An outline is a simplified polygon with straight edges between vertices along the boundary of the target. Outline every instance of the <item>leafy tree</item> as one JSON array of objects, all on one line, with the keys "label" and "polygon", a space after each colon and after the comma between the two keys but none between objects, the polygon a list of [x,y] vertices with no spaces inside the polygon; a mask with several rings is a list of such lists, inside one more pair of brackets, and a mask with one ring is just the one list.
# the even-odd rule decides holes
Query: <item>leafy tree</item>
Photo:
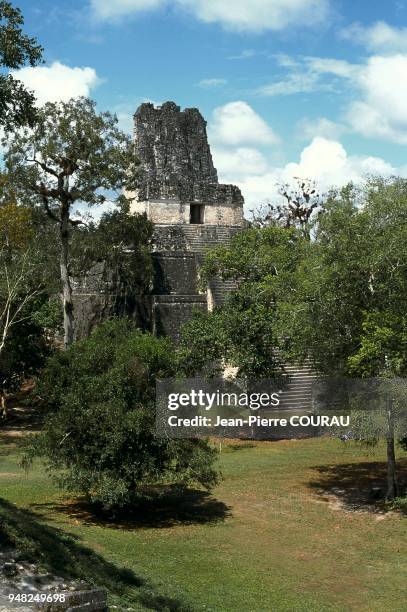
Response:
[{"label": "leafy tree", "polygon": [[173,376],[176,371],[176,353],[168,339],[158,339],[135,328],[128,320],[119,319],[106,322],[96,328],[88,339],[74,343],[68,351],[55,354],[41,376],[40,392],[47,400],[51,412],[43,432],[34,442],[27,456],[28,460],[38,455],[44,457],[50,469],[57,472],[57,481],[69,490],[86,495],[90,500],[106,507],[129,507],[145,494],[148,487],[172,483],[183,485],[194,483],[209,488],[216,483],[217,477],[212,465],[216,454],[204,440],[173,440],[156,438],[154,434],[155,410],[155,378]]},{"label": "leafy tree", "polygon": [[[75,204],[98,205],[106,203],[108,190],[119,191],[125,187],[134,188],[136,178],[136,160],[132,140],[117,128],[117,118],[109,113],[97,113],[94,102],[84,97],[64,102],[47,104],[39,112],[34,128],[26,128],[15,133],[8,140],[8,149],[5,156],[6,164],[19,198],[30,201],[33,206],[41,206],[51,220],[58,225],[60,241],[60,275],[62,287],[64,326],[64,343],[65,349],[73,342],[74,318],[70,272],[70,241],[71,229],[82,222],[75,217]],[[116,201],[121,202],[124,196],[117,194]]]},{"label": "leafy tree", "polygon": [[39,290],[37,286],[33,287],[31,283],[34,266],[31,262],[29,244],[32,234],[31,215],[29,209],[17,206],[14,202],[0,206],[0,336],[0,359],[12,327],[19,323],[24,314],[24,310],[27,304],[38,296]]},{"label": "leafy tree", "polygon": [[281,372],[281,363],[276,349],[279,343],[275,322],[275,313],[277,302],[281,298],[309,244],[299,230],[270,226],[262,229],[249,229],[234,236],[230,247],[220,247],[209,252],[201,269],[202,285],[206,284],[214,275],[224,280],[234,280],[239,289],[229,296],[224,306],[206,314],[198,313],[183,327],[182,346],[186,368],[190,374],[203,369],[208,362],[220,365],[225,362],[238,369],[239,376],[266,377]]},{"label": "leafy tree", "polygon": [[[406,378],[407,368],[405,303],[407,299],[407,180],[394,178],[390,180],[371,179],[362,190],[351,186],[328,194],[323,211],[307,228],[281,228],[276,224],[244,232],[234,240],[229,248],[216,249],[208,254],[202,272],[204,282],[214,274],[226,279],[233,279],[239,287],[224,306],[207,315],[198,315],[184,329],[184,350],[190,364],[198,370],[203,367],[206,355],[208,360],[222,359],[238,367],[242,374],[262,376],[275,372],[277,348],[282,361],[297,362],[309,357],[320,372],[333,376]],[[388,498],[392,499],[397,493],[396,468],[395,464],[396,412],[389,407],[387,411]],[[373,431],[370,442],[376,439]]]},{"label": "leafy tree", "polygon": [[[309,355],[322,373],[359,377],[405,377],[407,373],[406,328],[405,304],[407,299],[407,183],[404,179],[390,179],[371,179],[361,191],[350,186],[336,194],[332,194],[324,215],[320,217],[310,255],[298,269],[294,289],[279,305],[277,316],[280,326],[280,335],[288,339],[286,356],[293,358]],[[387,499],[393,499],[397,493],[395,454],[394,415],[390,407],[388,411],[387,435],[388,479]]]},{"label": "leafy tree", "polygon": [[[0,190],[0,401],[3,417],[7,414],[6,398],[9,391],[18,386],[22,379],[33,372],[36,368],[41,367],[44,357],[49,353],[46,340],[41,322],[42,310],[48,308],[49,271],[38,248],[39,233],[33,219],[32,210],[23,206],[19,206],[13,201],[6,203],[11,194]],[[56,325],[48,318],[48,330]]]},{"label": "leafy tree", "polygon": [[16,70],[25,65],[35,66],[41,61],[42,49],[35,40],[23,33],[22,28],[24,21],[21,11],[6,0],[0,0],[0,68],[4,72],[0,73],[0,126],[10,129],[28,124],[32,125],[36,117],[36,111],[34,106],[35,100],[34,95],[25,89],[21,82],[16,79],[10,74],[4,73],[5,69]]},{"label": "leafy tree", "polygon": [[71,256],[71,272],[74,277],[79,279],[93,271],[96,264],[102,263],[110,281],[109,286],[115,288],[114,292],[118,301],[116,305],[116,314],[128,314],[137,296],[145,295],[149,291],[152,275],[151,242],[153,230],[153,225],[145,215],[130,214],[125,206],[118,210],[111,211],[103,214],[99,222],[77,227],[72,235]]}]

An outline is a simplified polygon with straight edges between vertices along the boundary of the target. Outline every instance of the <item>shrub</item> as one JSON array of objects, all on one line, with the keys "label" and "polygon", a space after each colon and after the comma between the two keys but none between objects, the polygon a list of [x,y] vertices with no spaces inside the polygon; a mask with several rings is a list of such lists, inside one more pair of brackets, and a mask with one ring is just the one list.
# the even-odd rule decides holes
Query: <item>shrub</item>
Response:
[{"label": "shrub", "polygon": [[197,439],[179,440],[160,439],[154,436],[155,407],[155,378],[175,376],[176,370],[176,353],[169,340],[156,338],[135,328],[131,322],[121,319],[106,322],[96,328],[90,337],[73,345],[69,350],[52,357],[42,375],[39,386],[41,396],[47,400],[50,410],[43,432],[31,442],[24,461],[28,463],[36,456],[42,456],[60,485],[71,491],[85,494],[91,501],[100,503],[107,507],[122,507],[131,505],[154,484],[198,484],[209,489],[217,482],[217,475],[213,468],[216,452],[206,441]]}]

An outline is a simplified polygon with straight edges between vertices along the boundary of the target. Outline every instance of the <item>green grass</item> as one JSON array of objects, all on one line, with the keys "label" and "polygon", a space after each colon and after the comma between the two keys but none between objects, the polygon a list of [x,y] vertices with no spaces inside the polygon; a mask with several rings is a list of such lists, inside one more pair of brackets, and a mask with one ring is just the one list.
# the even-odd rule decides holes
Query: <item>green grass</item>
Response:
[{"label": "green grass", "polygon": [[[383,448],[367,452],[329,438],[270,443],[224,443],[220,457],[223,480],[211,497],[195,491],[181,498],[174,496],[164,505],[140,509],[137,515],[111,523],[95,518],[85,505],[61,495],[38,464],[27,476],[19,468],[19,452],[10,440],[2,445],[0,455],[1,519],[6,520],[11,533],[25,533],[27,550],[59,574],[80,576],[108,588],[112,603],[140,610],[271,612],[290,611],[405,611],[407,563],[407,519],[398,513],[371,512],[364,504],[371,486],[383,483],[385,473]],[[403,469],[407,474],[407,462],[401,460]]]}]

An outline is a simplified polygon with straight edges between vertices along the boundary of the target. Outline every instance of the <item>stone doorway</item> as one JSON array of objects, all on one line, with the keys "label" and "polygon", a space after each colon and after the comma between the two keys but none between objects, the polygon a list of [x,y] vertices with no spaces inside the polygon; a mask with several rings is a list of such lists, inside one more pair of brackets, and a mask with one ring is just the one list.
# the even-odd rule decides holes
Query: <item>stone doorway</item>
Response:
[{"label": "stone doorway", "polygon": [[190,207],[190,224],[203,224],[204,222],[204,205],[196,204],[191,204]]}]

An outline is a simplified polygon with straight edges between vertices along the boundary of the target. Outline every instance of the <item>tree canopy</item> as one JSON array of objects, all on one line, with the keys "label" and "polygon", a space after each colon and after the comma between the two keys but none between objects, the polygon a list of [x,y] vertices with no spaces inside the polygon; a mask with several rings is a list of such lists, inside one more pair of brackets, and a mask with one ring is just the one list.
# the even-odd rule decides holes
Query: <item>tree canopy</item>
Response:
[{"label": "tree canopy", "polygon": [[[26,90],[21,82],[9,73],[8,70],[16,70],[26,65],[34,66],[41,62],[42,54],[42,49],[35,39],[30,37],[22,31],[24,21],[21,11],[6,0],[0,0],[0,70],[4,69],[0,72],[0,126],[10,129],[28,124],[32,125],[36,117],[35,100],[33,93]],[[6,73],[2,72],[5,68]]]},{"label": "tree canopy", "polygon": [[217,476],[213,464],[216,453],[205,441],[196,439],[174,440],[156,437],[154,432],[155,416],[155,378],[175,376],[177,365],[175,351],[168,339],[159,339],[138,330],[125,318],[104,322],[86,340],[75,342],[68,351],[56,354],[42,374],[40,392],[46,398],[50,413],[43,432],[34,442],[29,456],[43,456],[60,484],[69,490],[84,494],[92,501],[107,507],[130,507],[141,497],[151,494],[151,486],[174,484],[182,485],[197,484],[209,488],[217,482]]},{"label": "tree canopy", "polygon": [[67,102],[47,103],[39,110],[35,125],[31,128],[26,127],[10,135],[6,140],[7,147],[5,161],[9,174],[13,176],[13,186],[18,200],[28,203],[34,207],[41,206],[52,222],[58,223],[60,243],[60,268],[63,302],[64,328],[64,342],[65,348],[72,343],[74,335],[74,318],[70,272],[70,245],[71,229],[81,223],[76,214],[75,206],[100,205],[113,198],[118,204],[125,200],[122,190],[126,188],[131,189],[135,187],[137,175],[137,163],[131,138],[119,130],[116,117],[107,112],[97,114],[95,102],[85,98],[77,98]]},{"label": "tree canopy", "polygon": [[[351,185],[329,194],[320,213],[298,228],[280,227],[278,221],[269,227],[247,230],[233,240],[230,247],[217,249],[208,254],[202,270],[203,280],[215,275],[237,282],[237,290],[230,296],[225,305],[206,315],[198,315],[184,328],[184,349],[192,367],[198,372],[208,360],[216,360],[237,367],[241,376],[271,376],[279,360],[297,363],[309,358],[318,371],[331,376],[360,377],[405,377],[407,373],[407,320],[405,310],[407,299],[407,181],[401,178],[383,179],[368,180],[364,187],[356,188]],[[388,498],[393,498],[396,492],[394,440],[394,413],[389,409],[386,419],[389,474]]]}]

